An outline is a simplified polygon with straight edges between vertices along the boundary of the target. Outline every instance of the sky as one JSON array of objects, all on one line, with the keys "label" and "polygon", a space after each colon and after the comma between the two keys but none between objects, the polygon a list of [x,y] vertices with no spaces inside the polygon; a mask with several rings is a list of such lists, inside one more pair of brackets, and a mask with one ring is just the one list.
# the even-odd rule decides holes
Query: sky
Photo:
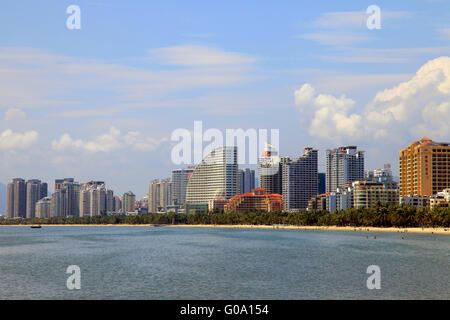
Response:
[{"label": "sky", "polygon": [[[163,1],[37,1],[3,0],[0,9],[0,181],[6,183],[15,177],[37,178],[50,183],[50,191],[56,178],[73,177],[78,181],[102,180],[119,195],[131,189],[139,198],[147,194],[150,180],[169,177],[173,168],[184,167],[171,161],[172,131],[182,128],[193,131],[194,121],[202,121],[203,129],[280,129],[280,154],[295,157],[301,155],[303,148],[311,146],[319,150],[319,171],[325,171],[325,150],[343,145],[355,145],[366,152],[366,169],[380,168],[391,162],[394,174],[398,174],[398,151],[424,136],[437,141],[450,141],[450,2],[426,0],[390,1]],[[368,29],[366,21],[372,14],[365,11],[371,4],[380,7],[381,29]],[[65,11],[71,4],[80,7],[80,29],[69,29],[66,23],[71,14]]]}]

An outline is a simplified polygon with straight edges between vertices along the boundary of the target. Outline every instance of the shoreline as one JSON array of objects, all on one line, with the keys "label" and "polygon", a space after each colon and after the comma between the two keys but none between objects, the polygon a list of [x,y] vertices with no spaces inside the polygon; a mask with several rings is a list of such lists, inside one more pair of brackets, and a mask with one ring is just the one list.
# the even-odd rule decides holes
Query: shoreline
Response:
[{"label": "shoreline", "polygon": [[[204,228],[229,228],[252,229],[276,229],[295,230],[332,231],[347,231],[370,232],[410,233],[419,234],[427,234],[450,235],[450,228],[446,228],[442,227],[436,228],[407,227],[408,228],[386,227],[352,227],[348,226],[344,227],[336,226],[301,226],[279,225],[219,225],[197,224],[193,225],[185,224],[177,224],[175,225],[169,224],[92,224],[42,224],[41,227],[97,227],[101,226],[114,227],[161,227]],[[0,227],[30,227],[33,225],[26,225],[21,224],[17,225],[0,225]]]}]

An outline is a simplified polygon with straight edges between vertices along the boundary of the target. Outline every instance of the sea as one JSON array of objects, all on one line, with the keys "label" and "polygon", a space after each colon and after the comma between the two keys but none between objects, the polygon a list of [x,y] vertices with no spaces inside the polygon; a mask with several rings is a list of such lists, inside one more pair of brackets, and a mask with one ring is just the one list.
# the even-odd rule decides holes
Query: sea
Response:
[{"label": "sea", "polygon": [[450,299],[450,237],[446,235],[351,231],[222,228],[118,226],[43,226],[39,228],[0,226],[0,299],[94,299],[162,299],[234,299],[346,299]]}]

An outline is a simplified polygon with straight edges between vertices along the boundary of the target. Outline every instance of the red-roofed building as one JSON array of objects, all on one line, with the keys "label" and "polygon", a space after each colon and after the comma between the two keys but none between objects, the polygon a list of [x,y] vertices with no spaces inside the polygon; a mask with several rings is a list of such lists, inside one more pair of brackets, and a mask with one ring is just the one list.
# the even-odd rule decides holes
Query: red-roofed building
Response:
[{"label": "red-roofed building", "polygon": [[235,196],[229,200],[228,204],[223,207],[225,211],[239,212],[260,211],[264,211],[268,212],[275,211],[280,211],[282,208],[282,194],[268,194],[265,189],[261,188],[254,188],[251,193],[240,194]]}]

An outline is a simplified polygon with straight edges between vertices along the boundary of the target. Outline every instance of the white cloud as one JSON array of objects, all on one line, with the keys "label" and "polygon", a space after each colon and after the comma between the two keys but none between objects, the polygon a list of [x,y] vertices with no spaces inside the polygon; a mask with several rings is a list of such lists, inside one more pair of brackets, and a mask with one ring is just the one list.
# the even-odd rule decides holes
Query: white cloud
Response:
[{"label": "white cloud", "polygon": [[310,135],[319,137],[325,139],[338,140],[342,137],[356,135],[360,129],[361,121],[361,117],[356,114],[350,114],[350,111],[354,108],[355,102],[344,95],[337,97],[326,94],[317,94],[315,89],[309,84],[304,84],[300,89],[295,91],[295,101],[298,108],[302,114],[308,116],[304,124],[309,124],[309,131]]},{"label": "white cloud", "polygon": [[429,135],[435,137],[435,139],[448,139],[450,131],[450,111],[449,107],[450,95],[450,57],[441,57],[430,61],[423,65],[409,81],[403,82],[392,88],[377,93],[374,99],[366,107],[367,127],[382,127],[392,134],[399,134],[402,132],[409,132],[411,136],[420,131],[422,135]]},{"label": "white cloud", "polygon": [[450,133],[450,57],[441,57],[430,61],[423,65],[412,78],[393,87],[378,92],[372,100],[364,109],[358,112],[354,111],[355,101],[344,96],[338,97],[317,93],[311,85],[305,84],[299,90],[295,91],[295,101],[305,123],[309,125],[309,132],[311,136],[338,142],[351,139],[367,140],[368,138],[383,139],[389,138],[390,143],[402,143],[425,136],[438,140],[449,140]]},{"label": "white cloud", "polygon": [[21,110],[17,108],[11,108],[13,109],[8,109],[5,114],[5,120],[7,121],[18,120],[22,120],[26,118],[26,113]]},{"label": "white cloud", "polygon": [[[71,117],[72,112],[75,116],[96,115],[122,111],[132,105],[140,104],[146,107],[159,106],[176,95],[190,89],[217,88],[226,88],[260,79],[253,72],[255,68],[252,64],[256,59],[245,54],[230,52],[204,46],[177,46],[150,50],[155,56],[143,58],[138,67],[128,65],[126,59],[120,62],[100,61],[50,54],[40,50],[28,48],[0,48],[0,107],[35,108],[57,107],[58,113],[54,117]],[[176,65],[166,67],[162,65],[167,63]],[[86,106],[96,106],[93,108],[86,110]],[[144,63],[151,60],[152,64]]]},{"label": "white cloud", "polygon": [[7,129],[0,134],[0,150],[22,149],[26,149],[36,142],[39,134],[35,131],[28,131],[24,133],[16,133],[9,129]]},{"label": "white cloud", "polygon": [[141,151],[153,151],[163,142],[168,139],[163,138],[158,140],[150,137],[145,137],[139,132],[135,131],[131,131],[122,136],[121,131],[112,126],[109,131],[109,132],[98,136],[94,139],[89,141],[84,141],[80,139],[73,139],[69,134],[65,133],[57,140],[52,141],[52,148],[57,151],[61,151],[70,150],[74,151],[81,150],[91,153],[102,152],[109,152],[128,147],[134,150]]},{"label": "white cloud", "polygon": [[150,50],[150,52],[153,56],[164,64],[184,66],[211,66],[224,65],[249,64],[255,62],[256,59],[248,55],[235,52],[224,51],[220,49],[212,47],[196,45],[182,45],[178,46],[166,47]]}]

